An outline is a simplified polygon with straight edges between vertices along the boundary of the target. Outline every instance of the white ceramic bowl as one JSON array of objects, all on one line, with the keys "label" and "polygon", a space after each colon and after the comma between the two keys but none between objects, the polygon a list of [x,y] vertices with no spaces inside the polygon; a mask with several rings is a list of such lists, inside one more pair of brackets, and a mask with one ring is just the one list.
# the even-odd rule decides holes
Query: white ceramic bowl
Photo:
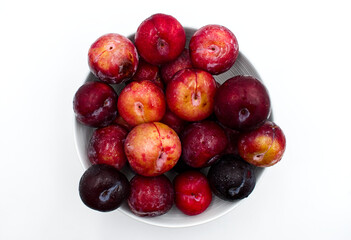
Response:
[{"label": "white ceramic bowl", "polygon": [[[126,202],[119,207],[118,210],[129,216],[142,222],[154,225],[166,227],[185,227],[197,225],[211,221],[227,213],[235,208],[242,200],[238,200],[233,202],[225,201],[213,195],[213,199],[212,202],[206,211],[196,216],[188,216],[179,211],[174,205],[171,210],[162,216],[154,217],[139,217],[135,215],[130,211]],[[87,150],[88,142],[93,132],[94,128],[87,127],[75,120],[74,121],[74,137],[79,158],[84,168],[87,169],[91,164],[87,156]],[[240,52],[238,57],[233,67],[226,72],[213,77],[221,84],[230,78],[237,75],[250,75],[260,80],[260,77],[252,65],[244,55]],[[187,48],[191,37],[196,30],[192,28],[185,28],[187,43]],[[256,168],[256,175],[257,183],[260,179],[264,170],[263,168]],[[123,171],[129,180],[133,177],[133,174],[126,166]],[[118,94],[124,86],[123,83],[119,85],[113,85]],[[90,73],[85,81],[96,81],[97,79]],[[166,174],[172,181],[175,175],[176,174],[170,172]],[[134,39],[134,34],[128,37],[133,41]],[[202,170],[206,173],[208,169]]]}]

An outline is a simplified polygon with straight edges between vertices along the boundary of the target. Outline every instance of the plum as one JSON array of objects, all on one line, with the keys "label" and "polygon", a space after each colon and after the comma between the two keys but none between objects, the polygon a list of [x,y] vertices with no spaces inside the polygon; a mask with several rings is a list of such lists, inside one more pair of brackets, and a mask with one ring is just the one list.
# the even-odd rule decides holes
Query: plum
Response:
[{"label": "plum", "polygon": [[229,201],[233,201],[237,199],[241,199],[245,198],[250,195],[254,188],[256,182],[255,171],[255,167],[246,162],[238,155],[227,154],[220,157],[219,161],[210,167],[209,171],[207,176],[213,193],[222,199]]},{"label": "plum", "polygon": [[162,80],[159,67],[155,65],[153,65],[140,58],[139,60],[139,64],[136,72],[131,80],[134,81],[150,80],[162,89],[164,89],[164,85]]},{"label": "plum", "polygon": [[180,118],[175,114],[167,107],[166,106],[166,111],[161,121],[163,123],[167,125],[173,129],[178,135],[182,132],[187,123],[186,121]]},{"label": "plum", "polygon": [[265,86],[260,81],[253,77],[249,76],[238,75],[225,81],[218,89],[214,102],[214,111],[219,122],[228,127],[238,131],[244,131],[256,128],[263,124],[267,119],[270,113],[270,100],[268,92]]},{"label": "plum", "polygon": [[238,140],[238,148],[240,156],[246,161],[256,166],[263,167],[268,167],[273,165],[280,161],[285,151],[286,143],[285,135],[279,126],[277,126],[274,122],[266,121],[262,126],[257,129],[253,130],[249,132],[245,132],[241,134]]},{"label": "plum", "polygon": [[88,158],[92,164],[107,164],[112,166],[120,170],[123,168],[127,160],[124,151],[124,141],[127,135],[127,131],[122,127],[118,125],[111,125],[106,127],[100,128],[95,130],[89,142],[88,149]]},{"label": "plum", "polygon": [[152,82],[148,80],[141,81],[134,81],[127,85],[121,92],[118,99],[117,105],[118,111],[121,116],[129,125],[133,127],[139,124],[147,122],[160,121],[163,117],[165,113],[166,109],[166,105],[165,98],[163,91],[157,86]]},{"label": "plum", "polygon": [[166,85],[170,82],[175,74],[179,71],[183,69],[189,68],[193,68],[192,63],[190,59],[189,50],[185,48],[179,57],[171,62],[165,64],[161,66],[160,70],[162,79]]},{"label": "plum", "polygon": [[175,196],[175,204],[180,211],[187,215],[197,215],[203,212],[207,209],[210,204],[212,200],[212,193],[208,181],[206,177],[203,173],[194,170],[190,170],[179,174],[175,177],[173,182],[174,186]]},{"label": "plum", "polygon": [[200,168],[209,166],[216,162],[222,152],[226,149],[228,142],[227,136],[223,129],[219,125],[212,121],[205,121],[193,123],[187,126],[183,133],[181,138],[182,146],[182,158],[186,164],[192,167],[196,168]]},{"label": "plum", "polygon": [[145,176],[155,176],[160,175],[172,169],[177,162],[181,154],[181,143],[179,138],[175,131],[163,123],[157,122],[153,122],[149,123],[144,123],[137,126],[132,129],[127,136],[124,146],[126,156],[131,167],[137,174]]},{"label": "plum", "polygon": [[112,84],[117,84],[127,80],[131,78],[135,73],[137,69],[139,59],[138,54],[136,48],[132,42],[127,38],[119,34],[114,33],[110,33],[102,36],[95,41],[91,46],[88,53],[88,61],[91,72],[98,78],[102,81]]},{"label": "plum", "polygon": [[199,68],[207,71],[215,75],[222,73],[228,70],[232,67],[236,60],[238,56],[239,52],[239,48],[237,40],[234,34],[227,28],[223,26],[217,25],[206,25],[195,32],[190,41],[189,46],[190,52],[190,56],[192,63],[195,68]]},{"label": "plum", "polygon": [[76,118],[81,123],[91,127],[103,127],[108,125],[113,122],[117,115],[117,94],[112,87],[107,84],[100,82],[87,82],[80,87],[75,94],[73,102],[73,106]]},{"label": "plum", "polygon": [[127,199],[130,193],[130,184],[128,180],[125,175],[112,166],[104,164],[96,164],[91,166],[85,171],[80,180],[79,185],[79,194],[81,199],[85,205],[95,210],[105,212],[114,210],[118,208],[122,203],[126,199]]},{"label": "plum", "polygon": [[183,50],[185,46],[186,41],[186,37],[184,29],[177,19],[172,16],[164,14],[159,13],[151,16],[142,22],[139,26],[136,32],[135,37],[135,44],[140,55],[144,59],[148,62],[155,65],[164,64],[171,61],[175,60],[179,56]]},{"label": "plum", "polygon": [[135,215],[143,217],[153,217],[162,215],[166,213],[170,210],[174,203],[174,190],[171,182],[165,175],[161,175],[153,177],[146,177],[138,175],[135,175],[130,182],[131,186],[131,193],[128,199],[128,205],[130,209]]},{"label": "plum", "polygon": [[166,92],[166,99],[168,106],[172,112],[182,119],[188,121],[200,121],[205,119],[213,113],[214,109],[214,98],[217,90],[215,81],[212,75],[205,71],[197,69],[182,69],[174,76],[172,81],[167,85]]}]

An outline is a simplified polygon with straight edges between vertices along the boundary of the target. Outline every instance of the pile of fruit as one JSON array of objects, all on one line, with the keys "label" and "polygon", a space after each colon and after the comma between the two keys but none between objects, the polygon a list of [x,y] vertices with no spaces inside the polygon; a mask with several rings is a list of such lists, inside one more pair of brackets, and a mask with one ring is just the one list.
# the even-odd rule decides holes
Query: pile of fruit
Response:
[{"label": "pile of fruit", "polygon": [[[251,76],[238,75],[226,80],[222,85],[215,81],[214,76],[228,71],[234,64],[239,54],[238,42],[234,34],[227,28],[217,25],[206,25],[195,32],[187,47],[184,28],[173,16],[162,14],[156,14],[143,21],[136,31],[134,42],[119,34],[107,34],[100,37],[91,45],[88,55],[88,61],[91,72],[97,77],[98,81],[89,81],[80,87],[74,97],[73,106],[77,121],[95,129],[88,144],[87,155],[92,165],[84,173],[79,184],[79,193],[82,200],[88,207],[100,211],[113,211],[126,200],[131,211],[138,216],[158,216],[166,213],[174,205],[186,215],[197,215],[206,210],[212,200],[212,193],[227,201],[245,198],[253,191],[256,182],[255,168],[272,166],[281,159],[285,149],[285,137],[281,129],[274,123],[268,120],[271,111],[270,100],[267,90],[260,81]],[[130,182],[122,172],[122,168],[130,168],[135,175]],[[170,170],[177,173],[172,183],[166,175]],[[118,84],[124,87],[119,94],[113,87]]]}]

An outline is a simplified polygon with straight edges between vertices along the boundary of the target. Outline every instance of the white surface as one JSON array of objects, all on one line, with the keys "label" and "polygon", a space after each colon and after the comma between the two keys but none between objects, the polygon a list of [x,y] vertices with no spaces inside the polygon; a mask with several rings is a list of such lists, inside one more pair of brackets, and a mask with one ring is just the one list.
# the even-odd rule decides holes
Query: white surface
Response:
[{"label": "white surface", "polygon": [[[193,239],[197,237],[201,239],[350,239],[351,233],[351,157],[348,151],[350,147],[350,74],[351,36],[350,27],[351,17],[347,1],[292,1],[288,3],[280,1],[240,1],[230,5],[222,1],[194,3],[190,1],[185,2],[147,1],[143,4],[129,1],[5,1],[0,3],[0,22],[1,26],[0,53],[1,78],[0,101],[2,131],[0,140],[1,160],[0,189],[0,239]],[[142,20],[157,12],[170,13],[183,24],[197,28],[210,23],[222,24],[232,30],[238,39],[240,48],[254,65],[268,88],[273,104],[275,121],[285,132],[287,139],[287,149],[283,159],[279,164],[267,170],[260,183],[249,197],[233,211],[214,221],[200,226],[178,229],[154,227],[137,221],[119,212],[99,213],[85,207],[80,201],[77,188],[83,169],[78,159],[73,140],[72,99],[75,92],[88,74],[87,51],[91,43],[100,35],[111,32],[127,35],[135,31]]]}]

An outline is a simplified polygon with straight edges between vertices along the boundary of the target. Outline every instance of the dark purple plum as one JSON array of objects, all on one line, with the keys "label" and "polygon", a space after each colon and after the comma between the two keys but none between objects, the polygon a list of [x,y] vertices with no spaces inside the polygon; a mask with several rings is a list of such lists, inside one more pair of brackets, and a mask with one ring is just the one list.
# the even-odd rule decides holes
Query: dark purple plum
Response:
[{"label": "dark purple plum", "polygon": [[76,117],[77,120],[82,123],[91,127],[104,127],[108,125],[114,121],[117,115],[117,95],[113,88],[109,85],[105,83],[92,81],[93,82],[87,82],[79,88],[75,94],[73,102],[73,106]]},{"label": "dark purple plum", "polygon": [[129,195],[130,191],[130,184],[128,180],[125,175],[112,166],[104,164],[95,164],[90,167],[85,171],[80,180],[79,185],[79,191],[80,197],[84,204],[89,207],[95,210],[103,212],[111,211],[117,209],[122,203]]},{"label": "dark purple plum", "polygon": [[255,186],[256,180],[254,169],[255,167],[246,162],[238,155],[227,154],[222,156],[219,161],[210,167],[209,171],[207,176],[213,193],[222,199],[229,201],[233,201],[237,199],[241,199],[245,198],[249,196],[253,190]]},{"label": "dark purple plum", "polygon": [[270,100],[268,92],[264,85],[260,81],[253,77],[240,75],[229,79],[220,86],[217,90],[216,97],[215,95],[214,111],[219,122],[226,126],[235,130],[242,131],[250,130],[261,126],[267,119],[270,113]]}]

